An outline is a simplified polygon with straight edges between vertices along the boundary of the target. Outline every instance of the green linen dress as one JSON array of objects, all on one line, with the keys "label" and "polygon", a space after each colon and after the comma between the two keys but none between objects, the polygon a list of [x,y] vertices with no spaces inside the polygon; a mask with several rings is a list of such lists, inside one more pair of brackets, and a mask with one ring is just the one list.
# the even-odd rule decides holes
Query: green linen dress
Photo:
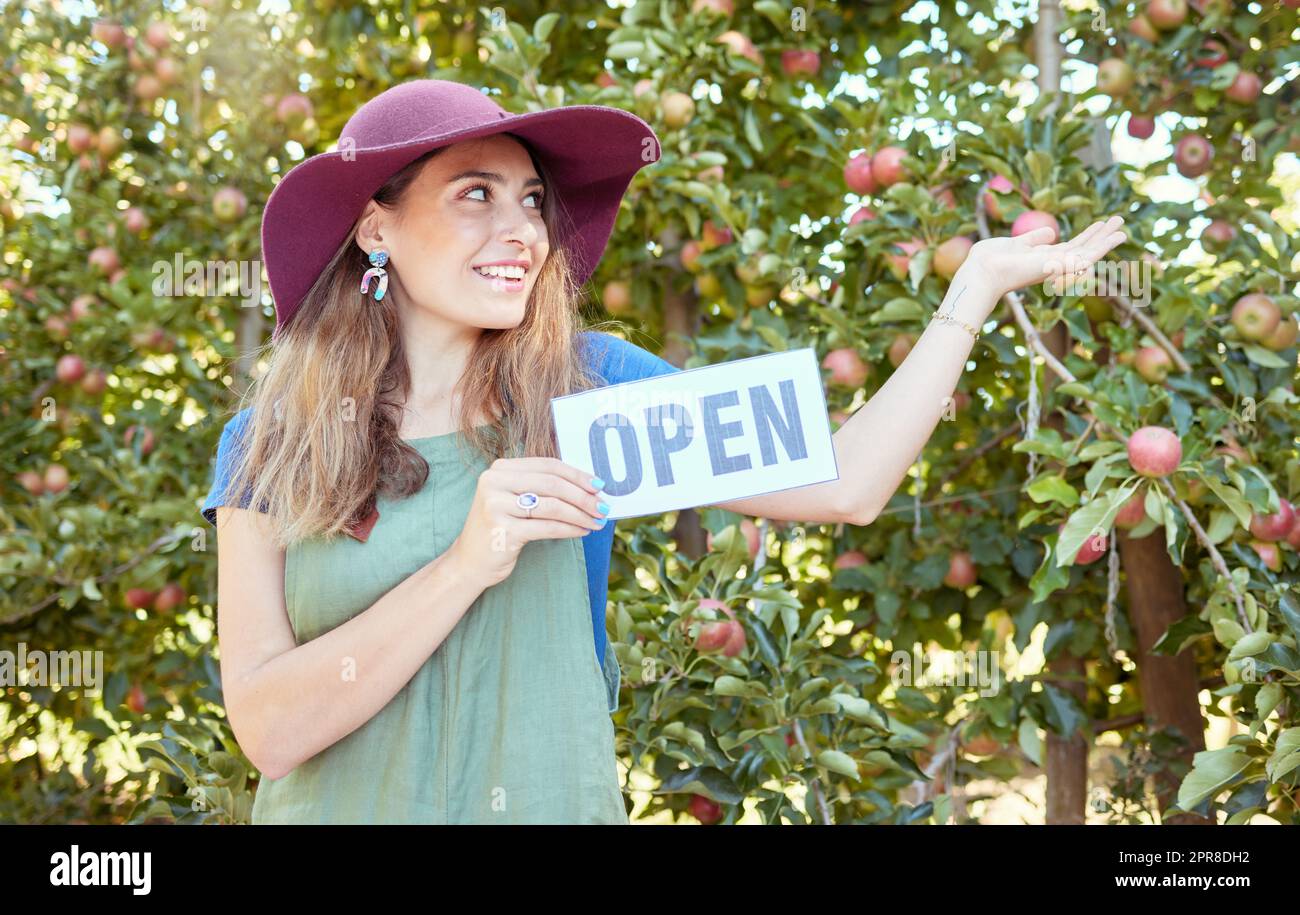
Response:
[{"label": "green linen dress", "polygon": [[[372,719],[279,779],[261,779],[252,812],[253,824],[416,823],[461,824],[628,824],[619,778],[610,710],[617,705],[617,664],[600,666],[592,651],[594,633],[581,537],[530,541],[523,547],[511,576],[484,591],[409,682]],[[344,535],[300,541],[285,551],[285,597],[288,615],[299,645],[346,622],[449,547],[461,531],[486,462],[456,432],[408,441],[430,464],[429,480],[418,494],[402,500],[378,499],[379,518],[365,543]]]}]

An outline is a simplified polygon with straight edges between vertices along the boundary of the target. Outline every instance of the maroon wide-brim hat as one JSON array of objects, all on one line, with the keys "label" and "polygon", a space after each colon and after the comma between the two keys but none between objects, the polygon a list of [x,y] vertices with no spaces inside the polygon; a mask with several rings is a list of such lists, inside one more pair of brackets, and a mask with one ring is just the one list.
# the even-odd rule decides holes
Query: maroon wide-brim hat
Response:
[{"label": "maroon wide-brim hat", "polygon": [[505,132],[525,140],[551,176],[548,192],[557,197],[572,235],[551,240],[567,246],[574,258],[577,283],[585,283],[593,273],[608,243],[622,197],[636,171],[660,158],[659,140],[649,125],[631,112],[603,106],[577,105],[513,115],[475,87],[453,81],[422,79],[396,85],[362,105],[345,124],[336,149],[307,159],[289,171],[272,191],[264,209],[261,234],[262,250],[277,317],[273,340],[279,336],[373,195],[398,170],[433,148]]}]

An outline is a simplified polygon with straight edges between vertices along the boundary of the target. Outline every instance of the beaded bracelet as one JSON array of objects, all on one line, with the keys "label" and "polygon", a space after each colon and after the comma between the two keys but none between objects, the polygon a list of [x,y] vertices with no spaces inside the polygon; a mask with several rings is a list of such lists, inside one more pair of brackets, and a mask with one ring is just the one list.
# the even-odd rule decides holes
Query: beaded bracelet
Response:
[{"label": "beaded bracelet", "polygon": [[979,332],[970,325],[956,318],[950,313],[937,312],[933,315],[932,320],[937,320],[942,323],[946,323],[961,327],[971,334],[974,339],[978,340]]}]

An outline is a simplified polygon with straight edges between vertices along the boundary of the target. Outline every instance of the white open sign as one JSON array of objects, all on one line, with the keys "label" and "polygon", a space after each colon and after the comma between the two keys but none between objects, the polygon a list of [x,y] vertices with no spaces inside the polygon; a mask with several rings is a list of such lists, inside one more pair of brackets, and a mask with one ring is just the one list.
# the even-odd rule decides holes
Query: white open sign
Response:
[{"label": "white open sign", "polygon": [[553,398],[551,402],[561,460],[603,479],[612,520],[716,503],[839,479],[821,376],[814,349],[802,349],[752,357]]}]

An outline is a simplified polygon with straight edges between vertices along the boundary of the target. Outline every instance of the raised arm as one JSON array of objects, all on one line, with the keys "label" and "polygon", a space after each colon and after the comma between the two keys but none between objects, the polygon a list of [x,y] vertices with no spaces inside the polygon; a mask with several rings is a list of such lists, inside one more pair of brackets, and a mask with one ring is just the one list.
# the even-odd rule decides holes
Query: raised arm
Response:
[{"label": "raised arm", "polygon": [[[849,417],[832,438],[840,474],[839,480],[754,497],[717,503],[717,507],[744,514],[776,520],[866,525],[875,519],[893,495],[935,429],[963,371],[975,341],[972,335],[957,324],[931,321],[905,359],[875,395]],[[1037,229],[1014,238],[998,237],[977,242],[952,281],[939,311],[978,329],[1004,294],[1015,289],[1087,270],[1126,238],[1119,216],[1094,224],[1066,243],[1050,244],[1054,229]]]}]

